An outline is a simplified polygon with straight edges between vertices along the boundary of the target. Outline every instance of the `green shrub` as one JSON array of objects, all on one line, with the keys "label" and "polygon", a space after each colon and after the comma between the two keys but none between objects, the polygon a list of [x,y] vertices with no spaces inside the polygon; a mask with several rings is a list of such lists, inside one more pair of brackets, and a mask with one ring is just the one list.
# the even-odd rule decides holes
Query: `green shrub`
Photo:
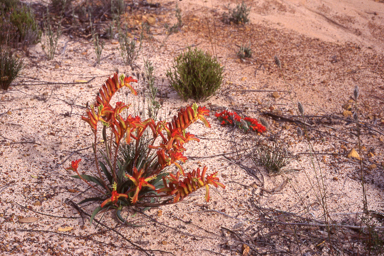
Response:
[{"label": "green shrub", "polygon": [[240,24],[244,24],[249,22],[249,18],[250,8],[247,8],[247,6],[243,1],[242,3],[237,5],[235,9],[230,10],[229,13],[224,13],[223,16],[223,20],[224,22],[229,24],[231,23]]},{"label": "green shrub", "polygon": [[195,50],[188,49],[188,51],[181,54],[175,59],[175,62],[173,67],[174,71],[172,71],[172,68],[168,70],[166,75],[170,80],[172,86],[184,100],[190,99],[201,100],[205,100],[209,97],[214,94],[217,89],[219,89],[223,78],[223,67],[218,63],[217,59],[210,56],[209,54],[195,48]]},{"label": "green shrub", "polygon": [[41,36],[41,32],[35,19],[34,13],[33,12],[31,8],[26,6],[22,6],[22,7],[15,10],[11,13],[10,20],[11,22],[16,28],[20,37],[19,36],[19,41],[28,45],[38,43],[38,40],[39,42]]},{"label": "green shrub", "polygon": [[1,89],[6,90],[8,89],[11,83],[17,76],[19,72],[22,68],[22,61],[17,59],[13,57],[11,52],[4,51],[0,48],[0,85]]}]

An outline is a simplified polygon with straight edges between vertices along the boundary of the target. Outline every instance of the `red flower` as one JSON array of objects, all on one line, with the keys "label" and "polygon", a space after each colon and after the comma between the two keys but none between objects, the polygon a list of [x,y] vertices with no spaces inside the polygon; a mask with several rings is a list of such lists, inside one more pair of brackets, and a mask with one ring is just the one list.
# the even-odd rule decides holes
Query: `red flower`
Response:
[{"label": "red flower", "polygon": [[156,175],[153,175],[145,178],[141,176],[144,174],[144,169],[141,169],[140,172],[138,171],[136,167],[133,167],[133,176],[126,174],[127,179],[128,178],[134,183],[135,187],[128,192],[135,191],[135,193],[133,197],[132,198],[132,203],[136,203],[138,199],[138,197],[140,190],[144,187],[149,187],[154,190],[156,190],[156,188],[151,184],[148,182],[156,178]]},{"label": "red flower", "polygon": [[71,170],[76,172],[77,174],[78,172],[77,168],[78,169],[79,162],[82,160],[80,159],[76,160],[71,162],[71,167],[65,169],[67,170]]},{"label": "red flower", "polygon": [[121,197],[128,198],[128,195],[120,193],[119,193],[114,189],[111,194],[111,198],[108,199],[104,201],[101,205],[102,208],[107,204],[110,202],[111,202],[115,205],[117,206],[118,199]]}]

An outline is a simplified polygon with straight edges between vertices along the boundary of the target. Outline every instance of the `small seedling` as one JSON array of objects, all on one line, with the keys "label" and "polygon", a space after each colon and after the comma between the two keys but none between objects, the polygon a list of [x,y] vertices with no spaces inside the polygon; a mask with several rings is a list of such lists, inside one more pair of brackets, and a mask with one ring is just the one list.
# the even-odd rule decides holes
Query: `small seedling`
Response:
[{"label": "small seedling", "polygon": [[96,33],[93,34],[94,46],[97,60],[96,61],[97,64],[101,64],[100,63],[102,52],[104,48],[104,42],[99,40],[99,35]]},{"label": "small seedling", "polygon": [[124,32],[120,32],[119,35],[120,52],[125,64],[131,67],[132,68],[134,64],[134,62],[137,58],[142,46],[142,40],[143,32],[141,35],[139,40],[140,42],[138,49],[137,49],[135,40],[131,40]]},{"label": "small seedling", "polygon": [[58,42],[58,40],[61,35],[61,19],[55,33],[51,24],[49,16],[48,9],[47,10],[47,17],[44,23],[44,27],[45,41],[43,45],[42,43],[42,48],[46,55],[48,59],[48,60],[52,60],[54,57],[57,48]]},{"label": "small seedling", "polygon": [[149,91],[149,95],[148,112],[149,117],[155,120],[156,120],[159,110],[161,107],[160,103],[156,100],[156,96],[158,91],[158,89],[155,85],[154,68],[150,60],[145,60],[144,63],[145,70],[145,74],[143,77],[144,81],[147,83],[147,87]]},{"label": "small seedling", "polygon": [[252,51],[250,47],[251,46],[245,46],[241,45],[239,50],[237,54],[239,58],[243,59],[246,58],[251,58],[252,56]]},{"label": "small seedling", "polygon": [[163,26],[168,30],[168,35],[170,35],[174,33],[177,33],[182,26],[183,26],[182,17],[181,12],[182,14],[180,7],[179,9],[177,2],[176,4],[175,15],[177,19],[177,23],[170,27],[169,26],[167,23]]},{"label": "small seedling", "polygon": [[13,56],[11,51],[4,51],[0,48],[0,83],[1,89],[6,90],[7,90],[12,82],[17,76],[19,72],[22,68],[22,61],[17,59]]},{"label": "small seedling", "polygon": [[256,150],[255,154],[253,155],[252,159],[256,165],[260,164],[264,166],[268,171],[269,173],[274,174],[278,174],[282,171],[280,170],[289,163],[289,155],[286,149],[284,149],[279,146],[275,144],[271,145],[273,146],[262,146]]},{"label": "small seedling", "polygon": [[100,41],[99,35],[97,33],[93,28],[91,17],[91,13],[90,16],[90,24],[92,32],[92,37],[94,41],[94,47],[96,55],[96,63],[99,64],[101,64],[100,63],[102,52],[104,48],[104,42],[102,41]]}]

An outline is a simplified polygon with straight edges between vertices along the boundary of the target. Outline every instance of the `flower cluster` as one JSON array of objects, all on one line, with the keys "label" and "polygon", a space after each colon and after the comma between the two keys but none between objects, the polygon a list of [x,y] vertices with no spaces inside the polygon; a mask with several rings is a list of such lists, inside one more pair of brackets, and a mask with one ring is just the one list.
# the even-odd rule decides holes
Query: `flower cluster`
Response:
[{"label": "flower cluster", "polygon": [[262,124],[258,123],[257,119],[248,117],[241,118],[237,113],[233,111],[233,112],[226,110],[223,111],[215,114],[215,115],[223,126],[228,125],[236,126],[237,127],[244,130],[246,132],[250,130],[254,132],[262,133],[266,131],[266,126],[265,128]]}]

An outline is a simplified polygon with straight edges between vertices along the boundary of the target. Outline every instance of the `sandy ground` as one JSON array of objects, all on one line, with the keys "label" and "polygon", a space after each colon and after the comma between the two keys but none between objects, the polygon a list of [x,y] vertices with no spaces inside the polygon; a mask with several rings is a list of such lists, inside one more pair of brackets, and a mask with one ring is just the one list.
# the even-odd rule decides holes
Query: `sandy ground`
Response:
[{"label": "sandy ground", "polygon": [[[143,49],[137,63],[140,68],[133,71],[122,63],[117,40],[106,41],[103,56],[110,56],[94,67],[96,57],[92,42],[61,36],[59,43],[59,54],[51,61],[46,60],[40,44],[29,48],[29,58],[20,52],[26,66],[9,90],[0,94],[0,223],[0,255],[164,255],[246,255],[247,246],[251,247],[249,255],[264,253],[271,255],[323,255],[332,254],[321,241],[325,229],[318,228],[319,240],[300,240],[300,246],[287,243],[279,234],[290,234],[284,228],[269,236],[261,243],[262,235],[268,233],[261,222],[266,222],[266,213],[283,215],[277,221],[288,221],[282,212],[288,212],[321,224],[324,220],[324,210],[320,193],[325,193],[328,216],[335,224],[363,225],[360,218],[363,207],[363,195],[360,177],[360,161],[346,157],[351,149],[358,149],[355,125],[343,107],[349,103],[359,115],[362,128],[362,166],[366,184],[369,210],[383,213],[384,163],[383,157],[384,125],[383,106],[384,86],[383,82],[384,4],[377,1],[309,1],[301,0],[281,1],[275,0],[245,1],[251,8],[251,23],[244,26],[222,24],[220,19],[228,4],[235,7],[235,1],[184,1],[178,2],[183,14],[184,25],[179,32],[168,37],[165,33],[164,23],[175,24],[174,1],[159,1],[166,10],[156,15],[156,24],[151,27],[152,36],[143,41]],[[76,203],[96,194],[80,181],[69,177],[73,174],[64,169],[75,159],[82,158],[80,169],[86,171],[93,169],[91,129],[81,120],[87,103],[92,103],[100,85],[118,69],[120,73],[136,75],[143,71],[143,58],[151,60],[155,68],[156,84],[165,97],[160,115],[169,120],[178,108],[192,102],[183,102],[169,85],[165,75],[174,58],[187,47],[196,45],[216,56],[225,69],[224,83],[218,94],[202,104],[211,109],[211,130],[198,123],[189,130],[202,141],[189,143],[185,154],[190,160],[183,166],[188,170],[207,165],[211,171],[218,171],[221,182],[227,185],[225,189],[212,189],[210,203],[204,202],[204,191],[198,191],[178,204],[149,210],[146,215],[125,211],[124,216],[139,227],[125,226],[118,223],[110,212],[97,216],[101,224],[89,224],[89,220],[68,203],[68,199]],[[226,108],[257,118],[266,112],[307,123],[309,143],[296,129],[303,125],[263,115],[270,125],[265,135],[245,134],[230,127],[222,127],[212,114]],[[293,157],[280,175],[270,176],[263,167],[254,165],[247,154],[260,144],[273,144],[288,150]],[[242,60],[237,58],[238,45],[251,44],[253,58]],[[143,96],[134,97],[124,92],[117,96],[119,100],[139,104]],[[306,118],[297,117],[297,101],[304,105]],[[359,86],[360,94],[356,109],[352,94],[355,86]],[[348,242],[336,249],[347,256],[350,251]],[[89,215],[97,205],[88,203],[81,208]],[[134,87],[141,91],[145,84],[140,79]],[[275,64],[275,55],[281,61],[281,69]],[[78,80],[92,81],[82,84],[72,84]],[[310,157],[311,150],[318,152],[315,158]],[[69,84],[46,84],[47,81]],[[32,216],[31,223],[22,223]],[[274,209],[273,213],[265,209]]]}]

